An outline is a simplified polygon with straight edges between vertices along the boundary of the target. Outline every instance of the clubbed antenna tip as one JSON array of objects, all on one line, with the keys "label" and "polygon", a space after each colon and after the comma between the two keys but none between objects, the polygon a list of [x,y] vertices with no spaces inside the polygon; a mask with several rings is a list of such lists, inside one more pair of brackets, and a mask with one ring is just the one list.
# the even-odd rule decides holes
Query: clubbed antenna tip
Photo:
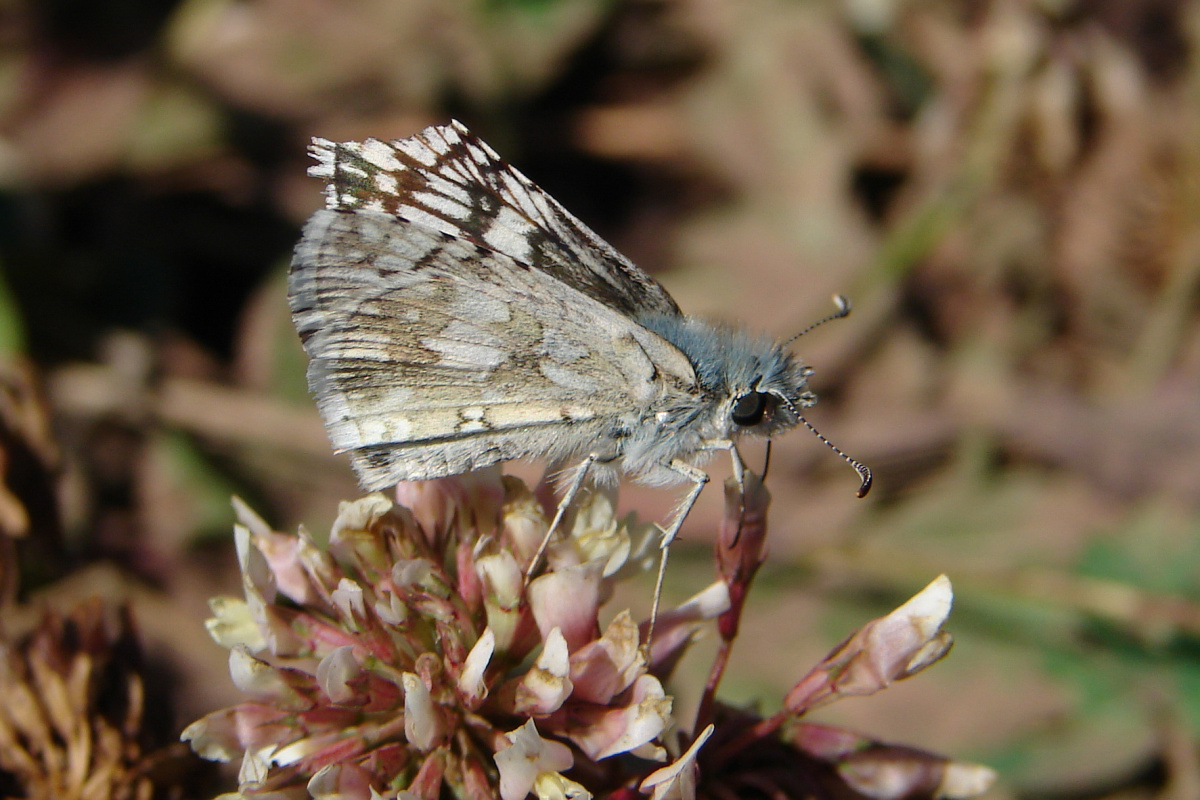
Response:
[{"label": "clubbed antenna tip", "polygon": [[861,478],[861,485],[856,493],[859,498],[865,497],[871,488],[872,482],[872,473],[869,467],[842,451],[822,434],[804,417],[800,415],[799,420],[823,443],[854,468]]},{"label": "clubbed antenna tip", "polygon": [[869,467],[851,458],[846,458],[860,475],[862,481],[860,487],[856,493],[857,497],[862,498],[866,496],[870,489],[872,484],[872,473]]},{"label": "clubbed antenna tip", "polygon": [[828,322],[848,316],[852,309],[851,300],[840,294],[833,295],[833,301],[836,307],[835,312],[815,322],[802,330],[784,342],[785,347],[794,341],[818,327]]}]

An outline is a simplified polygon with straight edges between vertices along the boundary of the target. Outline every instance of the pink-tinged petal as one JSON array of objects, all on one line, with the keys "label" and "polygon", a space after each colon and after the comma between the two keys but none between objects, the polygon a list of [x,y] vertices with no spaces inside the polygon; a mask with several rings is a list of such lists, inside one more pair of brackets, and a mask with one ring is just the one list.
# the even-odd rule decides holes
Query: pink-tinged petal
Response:
[{"label": "pink-tinged petal", "polygon": [[249,528],[241,525],[234,525],[235,549],[240,570],[242,575],[243,587],[249,601],[253,600],[252,595],[258,598],[261,605],[274,602],[278,590],[275,583],[275,578],[264,556],[253,543],[253,536]]},{"label": "pink-tinged petal", "polygon": [[475,539],[485,535],[493,535],[498,531],[503,507],[507,495],[506,482],[502,473],[501,465],[497,464],[460,475],[465,495],[464,510],[469,517],[460,521],[462,526],[475,529]]},{"label": "pink-tinged petal", "polygon": [[946,765],[943,777],[935,796],[952,800],[962,800],[980,795],[989,790],[998,777],[998,773],[989,767],[977,764],[956,762],[952,762]]},{"label": "pink-tinged petal", "polygon": [[344,501],[339,503],[338,514],[331,527],[330,542],[336,541],[348,533],[358,531],[370,531],[393,509],[393,502],[381,493],[374,493],[353,501]]},{"label": "pink-tinged petal", "polygon": [[373,609],[380,621],[386,625],[397,627],[403,625],[409,617],[409,609],[404,600],[394,592],[386,591],[378,601],[374,604]]},{"label": "pink-tinged petal", "polygon": [[304,654],[311,653],[317,643],[306,634],[310,632],[301,620],[306,619],[305,615],[277,605],[266,606],[255,610],[253,602],[247,602],[253,616],[260,617],[259,625],[267,644],[266,652],[282,658],[302,658]]},{"label": "pink-tinged petal", "polygon": [[690,621],[707,621],[715,618],[730,609],[730,600],[727,585],[721,581],[716,581],[705,588],[674,609],[667,611],[660,615],[659,622],[668,624],[675,619]]},{"label": "pink-tinged petal", "polygon": [[379,794],[373,790],[372,781],[376,778],[369,771],[352,764],[332,764],[318,771],[309,781],[306,788],[313,800],[371,800]]},{"label": "pink-tinged petal", "polygon": [[951,584],[946,575],[941,575],[910,600],[878,622],[871,630],[869,649],[880,673],[907,677],[943,657],[947,649],[940,646],[939,635],[952,607],[953,595]]},{"label": "pink-tinged petal", "polygon": [[788,727],[784,738],[794,747],[816,758],[827,761],[836,761],[848,755],[873,745],[874,741],[855,733],[831,726],[811,723],[799,723]]},{"label": "pink-tinged petal", "polygon": [[556,627],[547,636],[542,650],[533,667],[520,678],[516,688],[514,710],[519,715],[539,716],[549,714],[557,710],[572,692],[572,682],[569,677],[570,663],[567,641]]},{"label": "pink-tinged petal", "polygon": [[237,708],[227,708],[210,714],[188,725],[180,735],[181,741],[188,742],[192,750],[203,759],[214,761],[227,762],[243,752],[243,745],[237,729]]},{"label": "pink-tinged petal", "polygon": [[987,767],[951,761],[940,756],[910,747],[883,744],[828,726],[806,725],[804,731],[795,731],[787,738],[799,749],[834,766],[843,781],[861,795],[878,800],[900,800],[911,797],[951,798],[957,800],[973,797],[986,791],[996,779],[996,772]]},{"label": "pink-tinged petal", "polygon": [[234,537],[247,608],[251,617],[257,624],[267,647],[275,655],[293,656],[304,644],[285,622],[278,606],[274,605],[278,592],[275,577],[268,565],[265,557],[254,544],[250,529],[237,524],[234,529]]},{"label": "pink-tinged petal", "polygon": [[507,496],[502,515],[501,540],[513,553],[524,570],[539,547],[548,529],[549,522],[541,505],[536,498],[523,483],[506,480]]},{"label": "pink-tinged petal", "polygon": [[346,645],[335,649],[325,656],[317,666],[315,678],[330,701],[335,704],[346,705],[362,700],[361,691],[354,685],[361,682],[363,671],[354,655],[352,646]]},{"label": "pink-tinged petal", "polygon": [[272,765],[271,756],[276,748],[273,744],[257,750],[247,749],[243,756],[243,760],[240,766],[238,778],[239,790],[243,792],[257,788],[267,780]]},{"label": "pink-tinged petal", "polygon": [[243,749],[259,749],[269,744],[275,746],[281,742],[285,742],[303,734],[303,730],[297,728],[294,716],[295,712],[282,710],[274,706],[263,703],[246,702],[227,710],[232,712],[232,721],[236,728],[236,736]]},{"label": "pink-tinged petal", "polygon": [[[322,595],[328,592],[345,573],[333,559],[330,553],[316,544],[305,527],[301,525],[298,530],[297,539],[298,543],[297,548],[300,561],[307,573],[309,581],[316,592]],[[319,597],[314,596],[311,604],[318,605]]]},{"label": "pink-tinged petal", "polygon": [[911,797],[932,797],[941,779],[942,764],[936,759],[913,757],[914,753],[884,747],[851,755],[836,765],[838,774],[853,790],[875,800],[900,800]]},{"label": "pink-tinged petal", "polygon": [[582,563],[600,561],[602,577],[607,577],[617,572],[625,564],[631,549],[630,538],[627,529],[618,523],[614,515],[614,499],[611,492],[593,489],[577,499],[568,536],[553,545],[548,554],[548,561],[555,570]]},{"label": "pink-tinged petal", "polygon": [[391,580],[396,588],[421,587],[431,578],[434,568],[433,563],[427,559],[420,558],[416,559],[398,559],[391,568]]},{"label": "pink-tinged petal", "polygon": [[685,753],[670,765],[656,771],[646,778],[639,787],[643,793],[653,790],[652,800],[695,800],[696,778],[699,769],[696,761],[700,749],[713,733],[715,727],[710,724],[700,734]]},{"label": "pink-tinged petal", "polygon": [[533,792],[539,800],[589,800],[593,796],[581,785],[557,772],[543,772],[534,781]]},{"label": "pink-tinged petal", "polygon": [[939,632],[914,653],[912,657],[895,679],[899,680],[913,676],[946,657],[953,646],[953,637],[949,632]]},{"label": "pink-tinged petal", "polygon": [[297,536],[269,531],[265,533],[258,533],[253,535],[253,545],[261,552],[274,576],[276,585],[283,594],[297,604],[304,605],[311,603],[319,597],[311,584],[308,573],[300,557],[300,540]]},{"label": "pink-tinged petal", "polygon": [[251,652],[260,652],[265,648],[267,643],[258,624],[251,614],[249,606],[245,600],[229,597],[216,597],[209,600],[209,606],[215,616],[205,621],[205,626],[213,639],[221,646],[231,648],[236,645],[241,645]]},{"label": "pink-tinged petal", "polygon": [[606,577],[621,579],[632,578],[642,574],[658,565],[661,552],[659,547],[663,532],[662,528],[655,522],[638,522],[634,513],[629,513],[621,521],[621,526],[630,543],[630,552],[621,566],[615,573],[606,573]]},{"label": "pink-tinged petal", "polygon": [[[252,543],[250,530],[240,525],[234,528],[235,545],[242,574],[242,581],[247,613],[258,627],[264,646],[276,655],[292,655],[304,644],[293,632],[287,622],[283,619],[278,606],[273,605],[277,592],[273,576],[262,554]],[[247,641],[247,647],[259,653],[263,648],[250,648]]]},{"label": "pink-tinged petal", "polygon": [[524,576],[516,560],[510,552],[502,551],[496,554],[479,557],[474,563],[482,589],[482,595],[488,626],[494,633],[497,651],[504,653],[508,651],[516,638],[521,623],[521,605],[524,587]]},{"label": "pink-tinged petal", "polygon": [[868,623],[833,651],[788,693],[783,706],[793,713],[802,713],[844,696],[869,695],[885,688],[895,681],[909,677],[944,657],[952,645],[952,637],[940,629],[948,615],[952,602],[952,587],[945,575],[938,577],[919,593],[887,616]]},{"label": "pink-tinged petal", "polygon": [[495,466],[436,480],[403,482],[396,486],[395,492],[398,503],[410,510],[430,543],[441,542],[453,525],[460,536],[467,534],[472,541],[482,534],[491,534],[496,531],[505,494],[499,466]]},{"label": "pink-tinged petal", "polygon": [[351,630],[357,630],[357,623],[361,623],[365,618],[365,601],[362,587],[354,581],[348,578],[342,578],[331,595],[331,600],[340,614],[343,621],[352,624]]},{"label": "pink-tinged petal", "polygon": [[479,557],[475,562],[475,567],[483,588],[485,602],[489,602],[505,609],[512,609],[519,605],[524,587],[524,574],[512,554],[506,550],[496,553]]},{"label": "pink-tinged petal", "polygon": [[[731,608],[728,585],[723,581],[716,581],[675,609],[661,613],[656,621],[653,640],[650,645],[650,660],[649,669],[660,676],[670,672],[670,668],[680,657],[704,622],[717,618]],[[648,627],[648,621],[642,627]]]},{"label": "pink-tinged petal", "polygon": [[470,542],[460,542],[455,549],[455,555],[457,586],[455,587],[465,607],[473,612],[480,608],[483,598],[483,586],[476,568],[477,548]]},{"label": "pink-tinged petal", "polygon": [[[378,535],[378,531],[383,524],[393,525],[407,531],[416,531],[416,523],[406,509],[396,509],[392,501],[380,493],[375,493],[352,502],[339,504],[339,515],[333,525],[329,539],[328,554],[342,563],[352,565],[360,574],[374,578],[386,572],[394,556],[387,546],[385,538]],[[391,518],[384,524],[385,517]]]},{"label": "pink-tinged petal", "polygon": [[500,774],[500,793],[502,800],[521,800],[532,791],[535,782],[542,773],[563,771],[570,768],[574,762],[570,749],[562,743],[543,739],[539,735],[534,721],[530,719],[523,726],[505,734],[511,745],[495,753],[494,759]]},{"label": "pink-tinged petal", "polygon": [[472,710],[476,710],[488,694],[488,687],[485,681],[485,673],[495,651],[496,640],[491,628],[486,628],[468,654],[458,680],[458,689],[465,705]]},{"label": "pink-tinged petal", "polygon": [[594,640],[571,655],[571,680],[575,687],[574,696],[578,699],[599,704],[606,704],[615,696],[629,687],[646,669],[644,657],[640,648],[639,628],[627,609],[615,617],[599,639]]},{"label": "pink-tinged petal", "polygon": [[420,765],[415,776],[408,786],[408,792],[423,800],[437,800],[441,795],[446,776],[447,758],[447,751],[443,748],[439,748],[420,760]]},{"label": "pink-tinged petal", "polygon": [[531,792],[540,770],[536,764],[516,743],[508,748],[497,753],[495,757],[500,777],[500,793],[502,800],[522,800]]},{"label": "pink-tinged petal", "polygon": [[648,761],[665,762],[668,757],[668,751],[661,746],[653,742],[650,742],[631,749],[627,753],[641,759]]},{"label": "pink-tinged petal", "polygon": [[238,522],[242,526],[252,535],[261,535],[271,533],[272,529],[256,512],[239,497],[233,496],[231,500]]},{"label": "pink-tinged petal", "polygon": [[572,651],[581,647],[596,636],[598,629],[597,615],[600,598],[602,564],[590,563],[544,574],[533,580],[528,587],[530,608],[536,624],[544,639],[553,628],[559,628]]},{"label": "pink-tinged petal", "polygon": [[455,796],[460,800],[496,800],[498,793],[498,787],[490,769],[490,764],[484,762],[482,758],[473,753],[471,757],[462,759],[462,780],[461,789],[455,789]]},{"label": "pink-tinged petal", "polygon": [[725,496],[724,515],[720,525],[715,549],[720,577],[731,585],[746,585],[766,558],[767,526],[767,515],[771,498],[760,477],[748,470],[744,474],[744,486],[740,486],[732,477],[724,483]]},{"label": "pink-tinged petal", "polygon": [[365,745],[360,737],[346,737],[342,729],[330,727],[304,736],[301,730],[293,729],[294,740],[279,745],[270,756],[270,761],[273,765],[290,767],[295,766],[304,767],[306,771],[318,769],[328,764],[344,760],[348,761],[360,755]]},{"label": "pink-tinged petal", "polygon": [[621,708],[607,708],[595,706],[579,708],[573,716],[572,726],[566,735],[591,758],[598,760],[635,749],[656,739],[672,722],[670,715],[672,698],[665,693],[657,678],[651,675],[643,675],[633,684],[628,705]]},{"label": "pink-tinged petal", "polygon": [[399,775],[408,768],[415,755],[408,747],[408,742],[396,739],[385,744],[372,747],[362,757],[354,762],[363,769],[370,770],[372,775],[377,775],[383,778],[383,783],[389,783],[392,777]]},{"label": "pink-tinged petal", "polygon": [[424,481],[404,481],[397,484],[394,490],[396,501],[399,505],[409,510],[428,541],[432,542],[448,529],[463,493],[456,477]]},{"label": "pink-tinged petal", "polygon": [[404,723],[406,739],[421,752],[429,752],[444,733],[441,720],[426,684],[419,676],[413,673],[403,673],[402,680],[405,693],[404,704]]},{"label": "pink-tinged petal", "polygon": [[256,658],[239,646],[230,651],[229,663],[232,681],[238,689],[254,697],[273,704],[280,708],[293,709],[305,709],[311,706],[311,701],[293,687],[284,671]]}]

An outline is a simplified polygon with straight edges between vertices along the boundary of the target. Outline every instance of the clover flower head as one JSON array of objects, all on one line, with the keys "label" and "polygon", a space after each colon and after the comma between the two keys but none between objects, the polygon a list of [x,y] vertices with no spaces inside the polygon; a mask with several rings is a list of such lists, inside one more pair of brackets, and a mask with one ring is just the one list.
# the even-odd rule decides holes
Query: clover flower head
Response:
[{"label": "clover flower head", "polygon": [[[951,638],[941,629],[951,604],[950,582],[941,576],[905,605],[854,633],[796,684],[777,715],[764,719],[723,706],[714,696],[750,583],[765,557],[767,494],[753,474],[726,490],[727,510],[716,541],[717,582],[655,621],[653,643],[645,641],[650,625],[624,610],[600,616],[616,585],[651,562],[658,528],[615,517],[613,497],[598,490],[577,495],[555,538],[543,549],[553,512],[520,481],[489,469],[471,475],[399,486],[394,500],[379,493],[342,505],[325,548],[305,532],[279,534],[238,501],[236,540],[244,597],[215,599],[208,631],[230,652],[230,673],[246,700],[191,724],[183,734],[195,751],[212,760],[242,759],[237,797],[433,800],[452,797],[470,800],[582,800],[593,797],[693,800],[766,792],[781,799],[969,797],[991,783],[991,771],[802,721],[807,711],[845,696],[869,694],[923,670],[947,653]],[[721,647],[693,731],[670,736],[673,700],[661,683],[701,629],[715,621]]]},{"label": "clover flower head", "polygon": [[457,478],[403,485],[396,491],[404,506],[378,493],[341,506],[325,549],[302,529],[296,536],[276,532],[239,501],[235,534],[245,597],[214,600],[208,630],[230,653],[231,672],[246,701],[196,721],[183,734],[197,752],[214,759],[243,758],[239,792],[246,797],[293,793],[351,798],[398,797],[403,793],[431,799],[443,792],[518,800],[532,790],[540,797],[583,797],[588,791],[560,774],[583,760],[593,765],[623,753],[663,753],[658,740],[671,723],[671,699],[649,669],[639,642],[639,626],[628,612],[620,612],[602,629],[598,614],[643,533],[632,522],[615,520],[611,498],[599,492],[582,495],[536,577],[526,581],[528,568],[549,526],[549,515],[523,483],[490,470]]}]

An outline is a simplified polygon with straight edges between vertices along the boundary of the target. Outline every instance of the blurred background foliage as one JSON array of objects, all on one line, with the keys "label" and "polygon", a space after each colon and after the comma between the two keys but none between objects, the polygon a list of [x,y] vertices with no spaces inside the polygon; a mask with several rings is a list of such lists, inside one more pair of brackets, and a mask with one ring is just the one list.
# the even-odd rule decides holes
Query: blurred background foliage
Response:
[{"label": "blurred background foliage", "polygon": [[[686,310],[787,335],[828,312],[834,291],[852,297],[855,314],[804,338],[798,349],[816,367],[814,424],[877,472],[872,496],[856,501],[854,474],[802,432],[779,442],[772,459],[773,554],[751,606],[729,686],[738,701],[770,704],[842,635],[945,571],[957,586],[956,650],[942,666],[880,697],[832,707],[822,719],[996,766],[1005,776],[994,797],[1200,797],[1200,3],[1178,0],[8,0],[0,4],[0,471],[0,528],[21,555],[20,581],[6,560],[3,594],[32,601],[6,613],[9,632],[21,629],[21,609],[95,594],[131,602],[149,652],[171,677],[170,704],[182,723],[234,699],[223,656],[202,629],[210,594],[236,591],[228,496],[245,496],[282,530],[303,522],[319,532],[355,488],[345,461],[332,455],[303,383],[303,359],[286,313],[284,274],[300,224],[321,202],[319,183],[305,176],[307,139],[399,138],[457,116],[622,251],[664,282]],[[710,490],[677,548],[670,593],[680,599],[708,582],[707,545],[721,494]],[[676,494],[630,488],[622,501],[650,519],[668,512]]]}]

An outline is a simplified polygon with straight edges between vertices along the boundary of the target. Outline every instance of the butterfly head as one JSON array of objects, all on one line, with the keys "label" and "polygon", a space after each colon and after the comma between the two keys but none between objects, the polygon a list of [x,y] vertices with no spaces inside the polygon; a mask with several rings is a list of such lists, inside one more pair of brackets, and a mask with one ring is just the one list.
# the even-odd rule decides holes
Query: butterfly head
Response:
[{"label": "butterfly head", "polygon": [[806,388],[812,369],[799,363],[777,343],[759,340],[754,350],[744,351],[742,358],[731,358],[724,365],[722,380],[715,388],[724,399],[718,411],[719,423],[725,430],[726,439],[747,435],[769,438],[789,430],[800,422],[803,409],[816,403],[816,396]]},{"label": "butterfly head", "polygon": [[675,345],[689,360],[695,370],[698,384],[712,400],[703,414],[707,439],[736,439],[743,435],[772,437],[800,423],[802,410],[814,404],[816,397],[806,386],[812,369],[798,362],[782,343],[738,329],[693,318],[673,317],[643,320],[644,324]]},{"label": "butterfly head", "polygon": [[[812,426],[803,416],[803,410],[816,403],[816,396],[808,389],[807,382],[813,371],[786,349],[796,337],[781,343],[737,329],[680,316],[664,316],[639,320],[675,346],[688,358],[694,369],[698,384],[706,398],[683,425],[701,441],[735,440],[744,435],[770,438],[802,424],[856,470],[861,480],[858,496],[865,496],[872,483],[871,470],[862,463],[844,453]],[[849,303],[838,297],[838,311],[822,322],[842,317],[849,313]]]},{"label": "butterfly head", "polygon": [[780,376],[758,376],[748,387],[728,387],[725,416],[730,424],[730,433],[735,436],[743,433],[758,436],[770,437],[794,427],[800,421],[801,409],[813,405],[816,396],[803,388],[807,377],[811,371],[807,368],[785,370]]}]

